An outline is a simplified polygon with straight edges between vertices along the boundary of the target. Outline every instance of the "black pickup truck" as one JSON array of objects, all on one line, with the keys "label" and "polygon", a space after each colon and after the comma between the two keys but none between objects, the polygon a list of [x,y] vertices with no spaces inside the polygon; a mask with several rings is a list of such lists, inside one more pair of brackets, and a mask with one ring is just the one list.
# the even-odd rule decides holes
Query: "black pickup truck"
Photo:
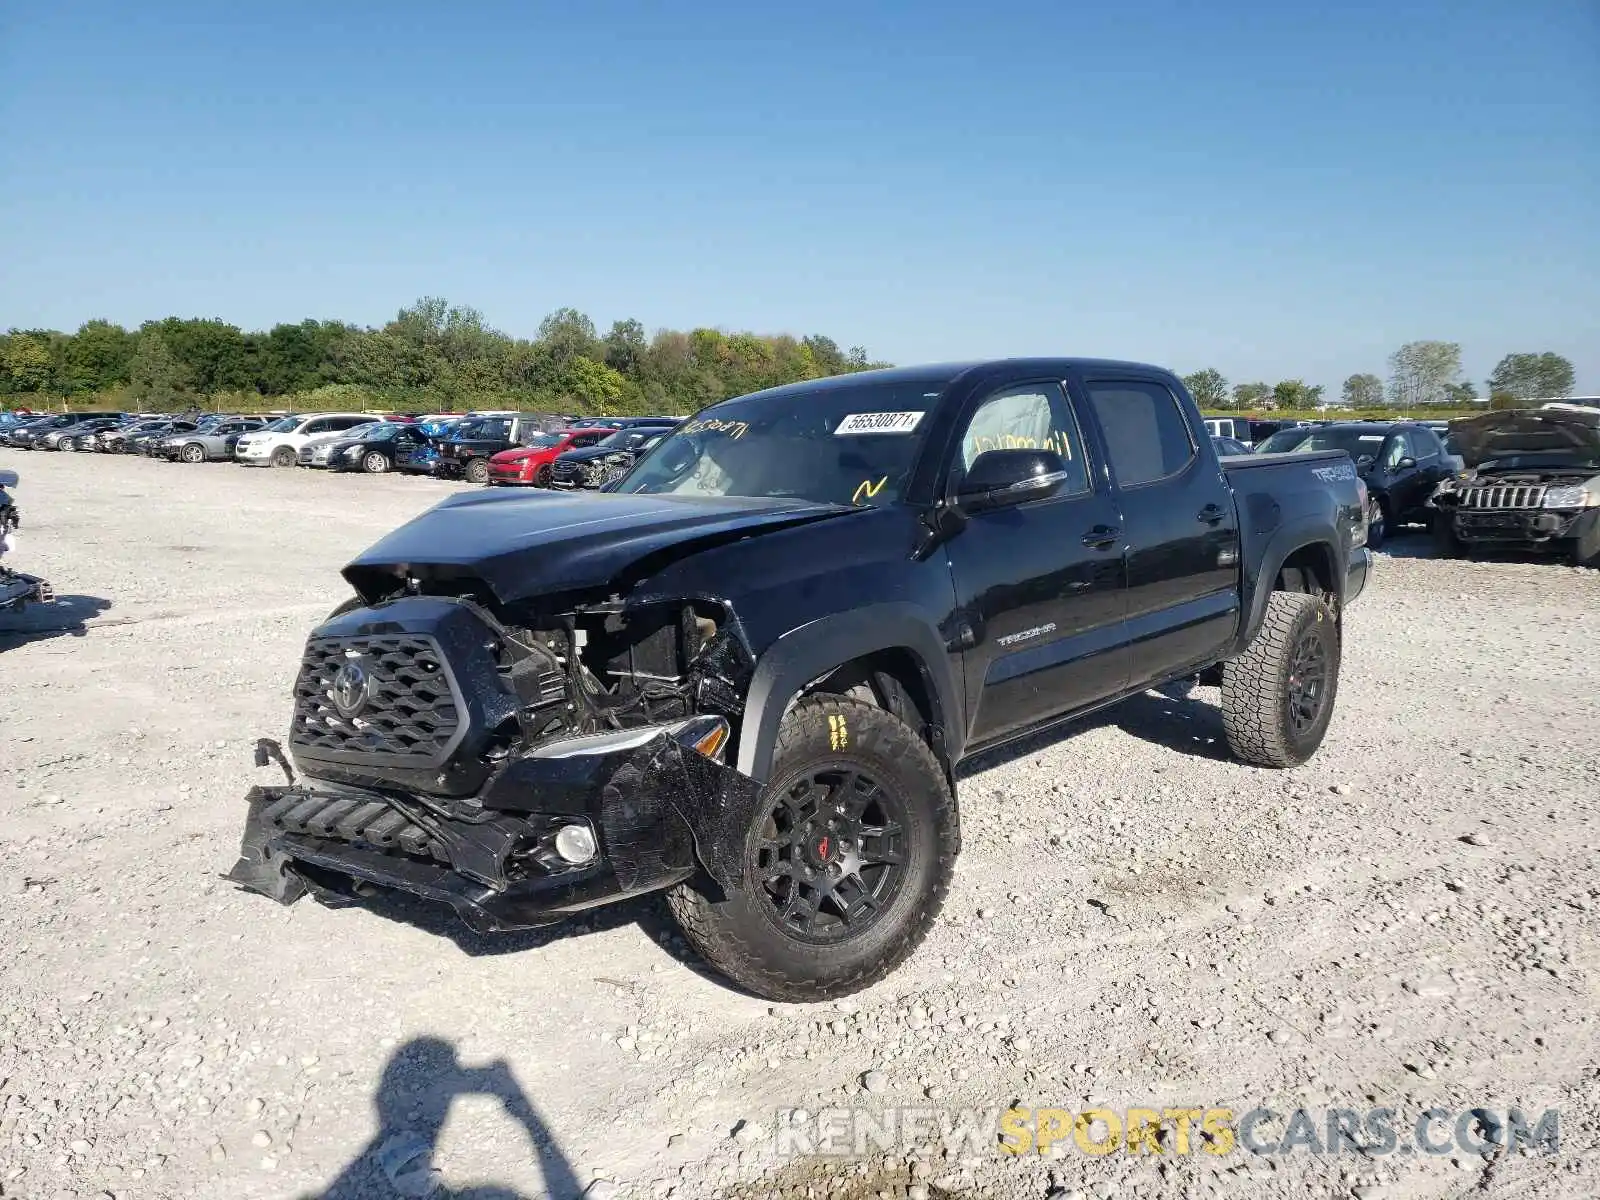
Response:
[{"label": "black pickup truck", "polygon": [[792,385],[723,402],[698,413],[601,493],[494,491],[452,497],[388,536],[344,569],[356,595],[310,635],[294,689],[288,751],[264,738],[257,765],[277,760],[289,784],[252,788],[235,881],[289,904],[308,891],[330,901],[379,885],[448,903],[478,931],[526,928],[639,893],[663,890],[686,935],[709,962],[755,994],[789,1000],[836,997],[882,978],[918,945],[942,905],[960,842],[954,771],[961,759],[1164,683],[1209,674],[1220,679],[1225,738],[1242,761],[1281,768],[1302,762],[1320,745],[1336,701],[1343,611],[1367,580],[1366,496],[1344,452],[1217,460],[1193,400],[1170,372],[1136,364],[1074,359],[1031,359],[870,372]]},{"label": "black pickup truck", "polygon": [[466,420],[438,441],[437,475],[448,478],[463,477],[473,483],[486,483],[489,478],[489,461],[494,454],[528,444],[535,435],[560,427],[560,420],[547,414],[520,413],[486,415]]}]

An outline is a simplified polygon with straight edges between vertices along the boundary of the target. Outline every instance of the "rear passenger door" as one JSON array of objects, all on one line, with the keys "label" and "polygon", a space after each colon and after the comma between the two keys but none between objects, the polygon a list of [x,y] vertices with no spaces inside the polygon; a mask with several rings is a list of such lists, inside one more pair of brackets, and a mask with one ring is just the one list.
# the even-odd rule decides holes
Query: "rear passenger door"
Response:
[{"label": "rear passenger door", "polygon": [[1162,377],[1108,372],[1080,375],[1071,384],[1083,394],[1104,442],[1122,518],[1126,567],[1130,685],[1153,682],[1214,658],[1236,635],[1240,610],[1239,533],[1232,492],[1201,428],[1194,428],[1171,384]]}]

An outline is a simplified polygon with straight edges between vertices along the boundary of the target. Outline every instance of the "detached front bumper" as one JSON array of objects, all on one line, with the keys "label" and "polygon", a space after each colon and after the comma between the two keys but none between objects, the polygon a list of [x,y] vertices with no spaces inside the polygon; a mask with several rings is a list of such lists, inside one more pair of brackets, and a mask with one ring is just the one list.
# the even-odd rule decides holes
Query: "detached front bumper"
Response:
[{"label": "detached front bumper", "polygon": [[1447,514],[1456,537],[1468,545],[1499,546],[1510,548],[1539,548],[1552,543],[1568,544],[1586,536],[1593,537],[1600,526],[1600,509],[1518,509],[1488,510],[1440,507],[1438,511]]},{"label": "detached front bumper", "polygon": [[[755,781],[693,749],[699,718],[677,724],[567,739],[540,747],[505,764],[472,801],[456,802],[314,781],[251,789],[240,858],[226,878],[288,905],[309,891],[325,901],[348,893],[354,880],[449,904],[470,927],[482,933],[544,926],[589,908],[671,886],[703,871],[725,890],[740,887],[743,843],[761,789]],[[557,834],[576,825],[592,834],[594,857],[577,863],[558,849]]]}]

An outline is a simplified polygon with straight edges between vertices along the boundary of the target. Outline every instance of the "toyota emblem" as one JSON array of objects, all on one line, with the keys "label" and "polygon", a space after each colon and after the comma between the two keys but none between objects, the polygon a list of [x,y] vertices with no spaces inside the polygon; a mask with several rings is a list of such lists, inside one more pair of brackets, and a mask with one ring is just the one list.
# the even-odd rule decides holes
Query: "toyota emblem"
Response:
[{"label": "toyota emblem", "polygon": [[370,679],[360,660],[352,659],[345,662],[334,676],[330,691],[330,697],[335,708],[343,718],[349,719],[358,715],[370,699]]}]

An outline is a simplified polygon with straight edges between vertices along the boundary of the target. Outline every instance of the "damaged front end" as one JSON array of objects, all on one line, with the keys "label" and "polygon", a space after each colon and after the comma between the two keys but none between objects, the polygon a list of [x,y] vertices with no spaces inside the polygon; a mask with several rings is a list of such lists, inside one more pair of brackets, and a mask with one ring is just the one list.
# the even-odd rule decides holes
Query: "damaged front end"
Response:
[{"label": "damaged front end", "polygon": [[761,786],[723,763],[752,667],[731,613],[709,600],[632,606],[607,598],[496,613],[487,597],[407,594],[333,617],[309,638],[299,674],[288,747],[303,776],[284,785],[252,788],[240,857],[227,878],[286,904],[310,891],[324,900],[375,884],[451,905],[473,929],[483,932],[538,927],[588,908],[699,877],[722,890],[739,888],[744,833],[752,819]]}]

